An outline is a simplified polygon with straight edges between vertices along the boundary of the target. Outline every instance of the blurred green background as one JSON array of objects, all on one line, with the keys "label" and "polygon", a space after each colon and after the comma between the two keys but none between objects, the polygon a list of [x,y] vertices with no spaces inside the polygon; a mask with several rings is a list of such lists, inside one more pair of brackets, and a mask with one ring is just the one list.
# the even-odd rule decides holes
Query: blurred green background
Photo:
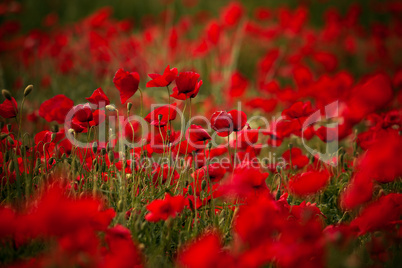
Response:
[{"label": "blurred green background", "polygon": [[[42,19],[49,13],[54,12],[58,14],[60,23],[63,24],[74,22],[87,16],[102,7],[109,6],[113,8],[113,17],[118,19],[129,18],[134,21],[136,28],[140,25],[142,18],[150,15],[157,19],[163,10],[170,8],[174,10],[176,20],[184,15],[194,15],[201,10],[207,11],[214,15],[218,15],[221,8],[232,1],[226,0],[150,0],[145,1],[141,0],[114,0],[116,1],[102,0],[93,1],[85,0],[24,0],[18,1],[22,6],[22,13],[11,16],[21,21],[23,31],[27,31],[33,28],[42,28]],[[243,0],[242,3],[246,8],[248,13],[251,15],[256,7],[273,7],[285,6],[293,8],[304,4],[309,10],[310,22],[318,26],[324,24],[323,13],[330,7],[336,7],[342,15],[347,12],[349,6],[353,4],[357,4],[361,7],[360,23],[366,26],[375,21],[378,22],[386,23],[389,16],[386,12],[376,9],[377,3],[392,2],[396,1],[384,0],[374,0],[369,1],[361,0],[340,0],[336,1],[326,0],[283,0],[279,1],[275,0]],[[371,12],[374,8],[376,12]]]}]

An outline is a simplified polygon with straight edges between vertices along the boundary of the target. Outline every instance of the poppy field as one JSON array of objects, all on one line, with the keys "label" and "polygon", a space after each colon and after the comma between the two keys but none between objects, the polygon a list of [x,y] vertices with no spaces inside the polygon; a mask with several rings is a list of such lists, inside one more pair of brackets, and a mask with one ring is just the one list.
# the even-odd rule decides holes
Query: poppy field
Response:
[{"label": "poppy field", "polygon": [[402,267],[402,5],[400,1],[228,1],[167,0],[100,2],[89,5],[84,1],[43,1],[43,6],[31,0],[5,0],[0,3],[0,166],[0,267],[245,267]]}]

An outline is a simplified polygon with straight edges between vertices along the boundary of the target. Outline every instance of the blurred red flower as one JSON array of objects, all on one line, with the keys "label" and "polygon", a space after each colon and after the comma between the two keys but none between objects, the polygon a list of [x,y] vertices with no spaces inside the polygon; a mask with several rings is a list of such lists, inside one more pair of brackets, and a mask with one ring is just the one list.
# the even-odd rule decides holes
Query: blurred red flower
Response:
[{"label": "blurred red flower", "polygon": [[214,232],[212,233],[208,233],[203,235],[187,245],[185,248],[180,251],[177,260],[179,267],[194,268],[217,267],[236,267],[234,258],[228,252],[223,249],[220,236]]},{"label": "blurred red flower", "polygon": [[60,94],[61,95],[57,95],[50,99],[42,103],[39,109],[39,115],[49,122],[55,121],[60,124],[64,123],[65,117],[68,112],[73,108],[74,102],[70,99],[64,95]]},{"label": "blurred red flower", "polygon": [[167,192],[164,199],[158,199],[153,201],[146,206],[149,212],[145,217],[146,221],[155,222],[162,220],[166,220],[170,217],[175,218],[176,214],[181,212],[184,208],[185,204],[185,198],[182,196],[175,196],[173,197]]},{"label": "blurred red flower", "polygon": [[321,171],[310,171],[295,175],[290,179],[289,184],[289,190],[294,194],[298,196],[307,196],[311,194],[315,194],[326,186],[329,181],[330,174],[325,170]]},{"label": "blurred red flower", "polygon": [[13,98],[10,99],[12,100],[5,99],[3,103],[1,104],[0,105],[0,116],[4,118],[11,118],[16,117],[18,112],[18,108],[16,100]]}]

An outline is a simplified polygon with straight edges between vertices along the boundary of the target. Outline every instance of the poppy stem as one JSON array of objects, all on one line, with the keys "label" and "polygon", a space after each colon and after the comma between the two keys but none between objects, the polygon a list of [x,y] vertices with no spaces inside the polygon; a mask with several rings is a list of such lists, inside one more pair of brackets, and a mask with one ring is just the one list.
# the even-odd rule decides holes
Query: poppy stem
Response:
[{"label": "poppy stem", "polygon": [[238,144],[238,133],[236,130],[236,141],[235,145],[234,160],[234,168],[236,168],[236,162],[237,164],[236,158],[237,158],[236,154],[237,156]]},{"label": "poppy stem", "polygon": [[141,89],[139,87],[138,89],[140,92],[140,96],[141,100],[140,105],[140,116],[143,117],[143,94]]},{"label": "poppy stem", "polygon": [[166,87],[168,94],[168,106],[169,104],[168,108],[169,106],[168,113],[168,120],[170,128],[171,129],[170,114],[170,108],[171,108],[170,106],[171,102],[170,95],[170,91],[169,86],[166,86]]},{"label": "poppy stem", "polygon": [[19,141],[20,136],[21,132],[22,118],[23,114],[22,114],[24,106],[25,100],[25,95],[22,100],[21,107],[20,111],[18,112],[17,110],[17,113],[19,117],[18,128],[17,141]]},{"label": "poppy stem", "polygon": [[228,153],[230,162],[233,167],[233,163],[230,147],[230,135],[227,136],[228,140],[228,146],[227,144],[228,149]]}]

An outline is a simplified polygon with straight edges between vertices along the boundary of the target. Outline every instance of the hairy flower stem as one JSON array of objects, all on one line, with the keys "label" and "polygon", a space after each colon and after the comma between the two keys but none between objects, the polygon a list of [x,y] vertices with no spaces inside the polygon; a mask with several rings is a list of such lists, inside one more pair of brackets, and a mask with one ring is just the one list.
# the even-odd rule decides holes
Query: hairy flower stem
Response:
[{"label": "hairy flower stem", "polygon": [[140,96],[141,100],[140,105],[140,116],[143,117],[143,94],[141,89],[139,87],[138,89],[140,92]]}]

